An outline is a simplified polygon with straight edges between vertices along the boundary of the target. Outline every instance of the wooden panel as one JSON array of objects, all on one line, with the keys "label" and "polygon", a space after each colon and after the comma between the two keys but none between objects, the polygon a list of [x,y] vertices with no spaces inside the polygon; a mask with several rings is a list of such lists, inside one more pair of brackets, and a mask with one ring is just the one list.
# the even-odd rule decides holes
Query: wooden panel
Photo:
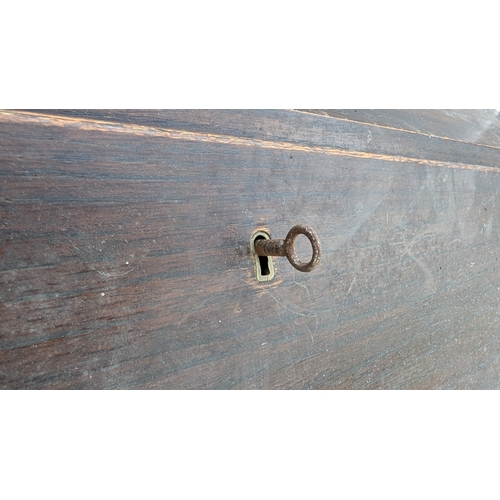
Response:
[{"label": "wooden panel", "polygon": [[[194,140],[204,141],[209,140],[223,142],[230,140],[234,143],[236,138],[250,138],[258,140],[257,145],[285,149],[290,148],[289,144],[301,145],[302,149],[313,146],[329,148],[315,151],[330,154],[338,154],[335,150],[350,151],[352,156],[365,157],[363,153],[391,156],[390,161],[402,161],[407,158],[428,160],[499,167],[498,160],[498,147],[480,147],[460,141],[445,141],[428,133],[423,134],[358,123],[354,121],[336,118],[326,118],[308,113],[275,110],[269,111],[246,110],[240,111],[225,110],[209,111],[195,111],[189,110],[146,112],[148,111],[78,110],[60,110],[52,113],[67,117],[67,124],[72,123],[70,118],[78,120],[90,120],[96,127],[99,122],[104,122],[109,129],[112,124],[127,124],[131,128],[136,127],[137,133],[147,134],[150,127],[158,135],[158,128],[175,132],[184,131],[194,133],[184,135]],[[462,130],[468,130],[472,125],[467,121],[462,121]],[[200,131],[203,135],[194,135]],[[386,117],[388,122],[392,115]],[[397,156],[403,158],[391,158]]]},{"label": "wooden panel", "polygon": [[[291,111],[115,112],[1,113],[0,118],[0,387],[7,388],[493,388],[500,387],[498,190],[500,185],[497,149]],[[248,244],[253,230],[266,227],[274,237],[283,237],[295,223],[309,223],[319,234],[323,248],[321,267],[308,274],[296,272],[285,259],[277,259],[277,277],[271,283],[257,283]]]},{"label": "wooden panel", "polygon": [[462,141],[475,144],[489,145],[495,147],[500,147],[500,122],[498,110],[469,110],[464,110],[305,110],[312,113],[339,118],[343,118],[362,123],[379,125],[384,127],[393,128]]}]

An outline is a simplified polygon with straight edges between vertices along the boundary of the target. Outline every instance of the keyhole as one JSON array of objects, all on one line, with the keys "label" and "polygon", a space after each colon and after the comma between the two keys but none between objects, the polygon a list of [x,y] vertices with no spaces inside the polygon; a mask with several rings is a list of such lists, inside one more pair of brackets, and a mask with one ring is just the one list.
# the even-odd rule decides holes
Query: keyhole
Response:
[{"label": "keyhole", "polygon": [[250,244],[251,250],[255,260],[256,268],[256,277],[258,281],[264,282],[271,281],[274,277],[275,272],[272,257],[268,256],[258,256],[255,250],[254,244],[256,240],[267,239],[271,239],[270,235],[263,231],[258,231],[252,236]]},{"label": "keyhole", "polygon": [[[267,276],[270,274],[269,263],[269,257],[265,256],[258,256],[258,258],[260,266],[260,271],[262,276]],[[265,239],[264,236],[258,236],[253,240],[255,241]]]}]

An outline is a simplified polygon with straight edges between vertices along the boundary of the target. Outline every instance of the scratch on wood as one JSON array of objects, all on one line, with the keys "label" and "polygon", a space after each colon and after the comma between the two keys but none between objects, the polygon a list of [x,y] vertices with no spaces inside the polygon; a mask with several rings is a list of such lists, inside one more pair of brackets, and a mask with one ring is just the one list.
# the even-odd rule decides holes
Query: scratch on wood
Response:
[{"label": "scratch on wood", "polygon": [[310,293],[308,287],[304,284],[300,283],[296,281],[296,272],[294,268],[293,273],[294,279],[293,283],[296,285],[301,287],[305,289],[308,297],[309,301],[311,300]]},{"label": "scratch on wood", "polygon": [[420,268],[423,272],[426,278],[426,285],[428,285],[432,291],[431,293],[435,293],[437,289],[435,283],[434,278],[431,272],[427,266],[418,258],[414,255],[411,249],[419,240],[423,238],[428,236],[432,236],[432,233],[426,232],[416,236],[412,240],[408,246],[406,240],[402,240],[405,248],[405,252]]}]

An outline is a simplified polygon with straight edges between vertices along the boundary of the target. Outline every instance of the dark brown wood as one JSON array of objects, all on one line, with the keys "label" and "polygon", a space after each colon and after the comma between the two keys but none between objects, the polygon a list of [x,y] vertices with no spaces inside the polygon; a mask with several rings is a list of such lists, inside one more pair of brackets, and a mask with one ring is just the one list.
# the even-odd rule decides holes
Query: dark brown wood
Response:
[{"label": "dark brown wood", "polygon": [[392,129],[416,132],[421,134],[428,135],[476,144],[480,144],[499,147],[500,141],[500,123],[499,110],[373,110],[361,109],[363,110],[304,110],[306,111],[324,116],[329,116],[369,124],[374,124]]},{"label": "dark brown wood", "polygon": [[[171,389],[212,388],[498,388],[500,384],[500,328],[499,217],[500,157],[498,148],[332,117],[294,111],[77,111],[42,112],[0,111],[0,388],[167,388]],[[306,223],[317,231],[323,248],[320,266],[311,273],[299,273],[284,259],[276,257],[277,275],[271,283],[257,283],[249,243],[253,231],[263,228],[279,239],[295,224]]]},{"label": "dark brown wood", "polygon": [[[266,111],[252,110],[236,111],[230,110],[170,111],[158,111],[154,112],[133,110],[125,111],[101,110],[60,110],[51,113],[78,120],[84,119],[99,122],[125,124],[130,126],[149,127],[176,131],[201,132],[200,140],[215,140],[214,135],[235,138],[250,138],[261,140],[272,141],[274,147],[287,149],[289,144],[299,144],[304,148],[311,146],[328,148],[327,153],[333,154],[332,149],[350,150],[351,154],[361,158],[365,157],[363,153],[379,155],[399,156],[409,158],[499,167],[498,162],[498,146],[500,138],[490,147],[479,147],[476,142],[449,139],[451,143],[446,143],[440,135],[434,136],[426,128],[424,133],[417,133],[409,126],[406,131],[391,127],[379,126],[333,117],[328,120],[310,113],[279,110]],[[465,118],[461,122],[447,127],[451,134],[460,137],[473,135],[472,129],[477,132],[479,126]],[[440,115],[434,119],[433,129],[446,127],[446,121]],[[396,113],[392,121],[401,126],[400,113]],[[391,117],[386,113],[384,123],[391,123]],[[483,120],[480,126],[482,131],[487,125]],[[422,120],[415,121],[422,129]],[[436,115],[434,111],[428,111],[431,116]],[[500,120],[494,124],[500,128]],[[365,112],[366,116],[371,117],[371,113]],[[428,128],[432,122],[429,117]]]}]

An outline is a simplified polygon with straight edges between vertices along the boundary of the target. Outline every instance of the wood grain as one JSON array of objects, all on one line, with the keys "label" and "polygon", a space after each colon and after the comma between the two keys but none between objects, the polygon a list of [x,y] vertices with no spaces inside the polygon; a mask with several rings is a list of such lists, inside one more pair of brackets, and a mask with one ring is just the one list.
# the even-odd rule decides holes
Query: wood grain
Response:
[{"label": "wood grain", "polygon": [[[142,126],[146,130],[188,132],[203,133],[206,141],[215,136],[224,136],[223,140],[244,138],[246,144],[251,144],[252,140],[285,144],[289,147],[296,145],[301,148],[314,147],[324,147],[360,155],[364,153],[394,157],[407,157],[429,161],[470,164],[498,167],[498,150],[500,142],[482,148],[474,143],[432,136],[427,133],[418,133],[356,122],[342,118],[325,118],[314,114],[279,110],[265,111],[252,110],[234,111],[230,110],[198,111],[189,110],[148,112],[132,110],[128,111],[96,110],[62,110],[51,112],[66,118],[65,124],[75,123],[78,127],[79,120],[111,127],[115,124],[116,129],[131,127],[141,130]],[[469,121],[463,121],[462,128],[470,128]],[[48,119],[37,111],[38,119]],[[57,124],[57,117],[51,117]]]},{"label": "wood grain", "polygon": [[500,122],[498,110],[473,110],[469,109],[461,110],[371,110],[304,110],[306,111],[324,116],[329,116],[367,124],[372,124],[391,129],[414,132],[420,134],[427,135],[475,144],[480,144],[499,148],[500,142]]},{"label": "wood grain", "polygon": [[[219,389],[392,388],[498,388],[500,384],[498,229],[499,149],[294,111],[72,111],[36,112],[7,111],[0,113],[0,387],[4,388],[112,388]],[[309,223],[319,234],[324,251],[320,267],[311,273],[298,273],[283,259],[276,259],[277,277],[271,283],[257,283],[248,245],[252,232],[263,228],[280,238],[296,223]]]}]

